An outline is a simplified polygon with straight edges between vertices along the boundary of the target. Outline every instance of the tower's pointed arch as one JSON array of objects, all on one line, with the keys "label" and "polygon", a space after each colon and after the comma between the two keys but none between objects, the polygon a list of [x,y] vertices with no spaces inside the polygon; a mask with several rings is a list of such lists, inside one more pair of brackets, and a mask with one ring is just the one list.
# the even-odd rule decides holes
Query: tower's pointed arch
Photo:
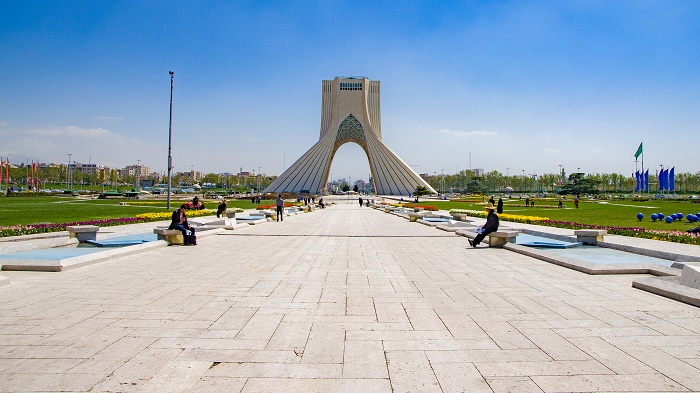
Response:
[{"label": "tower's pointed arch", "polygon": [[419,186],[423,186],[432,192],[436,191],[382,142],[379,98],[380,88],[380,81],[370,81],[366,78],[345,78],[337,77],[332,81],[323,81],[323,92],[320,140],[263,191],[276,193],[289,192],[318,194],[327,183],[333,158],[339,147],[346,143],[356,143],[364,150],[367,156],[375,190],[378,194],[391,195],[409,195]]}]

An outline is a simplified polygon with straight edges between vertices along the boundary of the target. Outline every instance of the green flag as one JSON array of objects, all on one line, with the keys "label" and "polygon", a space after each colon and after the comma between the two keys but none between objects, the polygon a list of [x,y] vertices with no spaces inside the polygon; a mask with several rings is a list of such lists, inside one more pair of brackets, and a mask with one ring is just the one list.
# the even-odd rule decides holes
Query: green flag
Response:
[{"label": "green flag", "polygon": [[643,152],[643,141],[639,146],[635,154],[635,159],[637,159]]}]

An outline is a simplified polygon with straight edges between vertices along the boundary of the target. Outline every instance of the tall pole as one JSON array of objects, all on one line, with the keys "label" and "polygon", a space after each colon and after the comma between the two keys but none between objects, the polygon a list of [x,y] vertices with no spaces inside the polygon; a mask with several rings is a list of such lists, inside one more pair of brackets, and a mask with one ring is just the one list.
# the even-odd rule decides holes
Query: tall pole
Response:
[{"label": "tall pole", "polygon": [[444,168],[442,168],[441,171],[441,193],[444,194]]},{"label": "tall pole", "polygon": [[70,153],[66,155],[68,155],[67,180],[68,189],[71,190],[72,190],[71,181],[71,170],[70,166],[71,158],[72,154]]},{"label": "tall pole", "polygon": [[174,71],[168,71],[171,77],[170,100],[169,132],[168,153],[168,160],[167,165],[168,175],[167,198],[167,209],[170,210],[171,196],[171,190],[172,168],[172,158],[171,154],[172,138],[172,113],[173,91]]},{"label": "tall pole", "polygon": [[261,195],[261,191],[260,189],[262,181],[261,172],[261,167],[258,167],[258,195]]},{"label": "tall pole", "polygon": [[137,160],[137,168],[138,172],[136,180],[137,184],[136,183],[137,191],[140,187],[140,181],[141,171],[140,160]]}]

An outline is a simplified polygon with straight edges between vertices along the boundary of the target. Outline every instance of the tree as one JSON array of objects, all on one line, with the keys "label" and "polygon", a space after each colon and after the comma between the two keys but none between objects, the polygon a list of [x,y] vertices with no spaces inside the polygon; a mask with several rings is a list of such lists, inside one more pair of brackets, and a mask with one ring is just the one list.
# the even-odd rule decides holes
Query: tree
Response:
[{"label": "tree", "polygon": [[600,192],[597,188],[598,184],[593,180],[589,178],[585,178],[583,173],[574,173],[569,176],[568,183],[564,185],[559,193],[561,195],[574,195],[579,196],[582,194],[597,194]]},{"label": "tree", "polygon": [[480,193],[483,194],[485,190],[481,183],[480,179],[478,178],[471,178],[468,182],[466,188],[466,192],[470,194]]},{"label": "tree", "polygon": [[358,192],[359,190],[357,184],[355,184],[353,188],[354,193],[355,192]]},{"label": "tree", "polygon": [[414,191],[412,195],[416,196],[416,201],[418,201],[418,197],[431,194],[430,193],[430,191],[424,186],[417,186]]},{"label": "tree", "polygon": [[347,192],[351,189],[350,188],[347,184],[348,183],[343,183],[343,184],[342,188],[341,188],[343,192]]}]

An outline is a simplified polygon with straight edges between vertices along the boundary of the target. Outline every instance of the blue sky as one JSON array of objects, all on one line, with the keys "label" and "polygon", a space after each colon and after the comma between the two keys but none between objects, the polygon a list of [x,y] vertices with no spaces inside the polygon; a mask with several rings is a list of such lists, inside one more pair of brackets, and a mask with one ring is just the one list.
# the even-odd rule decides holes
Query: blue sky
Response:
[{"label": "blue sky", "polygon": [[[21,1],[0,1],[0,156],[24,155],[50,162],[66,162],[68,152],[74,160],[122,167],[139,161],[157,171],[166,170],[170,70],[175,72],[173,123],[173,160],[176,171],[235,172],[241,168],[279,175],[319,139],[322,81],[338,76],[361,75],[382,82],[382,126],[384,142],[419,173],[451,173],[468,167],[470,152],[472,167],[513,173],[556,173],[560,164],[568,171],[633,173],[636,147],[644,141],[646,167],[675,165],[677,172],[699,172],[696,150],[700,125],[700,2],[692,1],[439,1]],[[339,150],[332,167],[333,177],[367,178],[370,170],[360,147],[348,143]]]}]

